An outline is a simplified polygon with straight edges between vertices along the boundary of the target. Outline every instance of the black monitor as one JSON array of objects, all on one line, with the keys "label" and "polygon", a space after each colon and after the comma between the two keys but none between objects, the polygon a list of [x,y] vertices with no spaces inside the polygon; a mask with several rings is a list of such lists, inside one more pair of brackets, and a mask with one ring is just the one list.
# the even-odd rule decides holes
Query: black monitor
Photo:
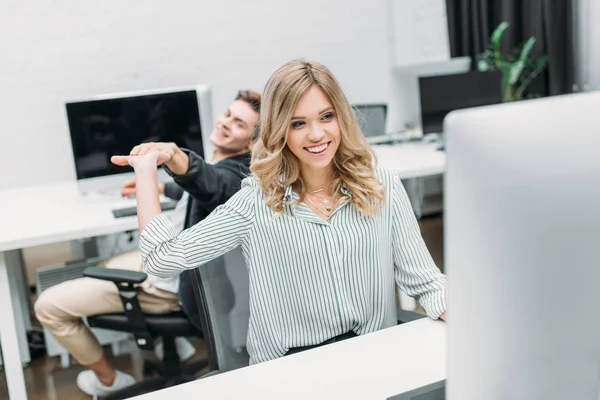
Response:
[{"label": "black monitor", "polygon": [[502,102],[501,75],[499,71],[480,72],[476,71],[466,73],[424,77],[420,77],[419,82],[422,126],[423,134],[434,133],[441,133],[443,129],[443,120],[448,113],[454,110],[486,105],[495,104]]},{"label": "black monitor", "polygon": [[202,122],[202,116],[211,120],[211,116],[201,115],[199,104],[202,100],[201,87],[186,90],[170,91],[148,94],[130,93],[126,95],[66,103],[66,109],[77,176],[78,180],[107,176],[127,172],[125,168],[113,165],[110,161],[111,155],[127,155],[135,145],[146,142],[173,142],[180,146],[204,156],[203,135],[208,135],[206,120]]}]

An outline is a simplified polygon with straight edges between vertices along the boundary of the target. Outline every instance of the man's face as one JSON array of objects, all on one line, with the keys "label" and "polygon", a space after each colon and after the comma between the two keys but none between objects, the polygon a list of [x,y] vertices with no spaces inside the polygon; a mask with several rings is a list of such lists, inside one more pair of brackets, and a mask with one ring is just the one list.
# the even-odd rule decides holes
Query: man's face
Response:
[{"label": "man's face", "polygon": [[259,120],[259,113],[255,112],[248,103],[242,100],[237,100],[232,103],[218,119],[212,132],[210,137],[212,144],[224,153],[238,153],[250,150],[250,139]]}]

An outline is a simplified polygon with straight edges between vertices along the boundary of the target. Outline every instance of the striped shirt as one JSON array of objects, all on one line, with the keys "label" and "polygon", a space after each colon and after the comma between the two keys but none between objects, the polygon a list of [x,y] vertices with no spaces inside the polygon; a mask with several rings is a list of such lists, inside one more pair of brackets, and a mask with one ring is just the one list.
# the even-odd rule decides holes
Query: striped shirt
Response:
[{"label": "striped shirt", "polygon": [[[351,330],[360,335],[397,325],[395,283],[410,296],[417,297],[429,316],[436,320],[446,309],[446,278],[435,265],[422,238],[407,195],[398,175],[378,167],[377,176],[386,189],[386,203],[375,217],[365,217],[347,200],[339,204],[326,222],[303,203],[288,207],[283,215],[274,217],[274,212],[267,207],[261,187],[253,177],[243,180],[241,190],[197,225],[177,235],[168,219],[161,213],[147,225],[140,237],[140,249],[147,273],[163,277],[173,276],[188,268],[195,268],[241,245],[249,273],[250,315],[247,338],[247,348],[252,364],[283,356],[290,348],[314,345]],[[298,198],[291,188],[286,191],[288,198]]]}]

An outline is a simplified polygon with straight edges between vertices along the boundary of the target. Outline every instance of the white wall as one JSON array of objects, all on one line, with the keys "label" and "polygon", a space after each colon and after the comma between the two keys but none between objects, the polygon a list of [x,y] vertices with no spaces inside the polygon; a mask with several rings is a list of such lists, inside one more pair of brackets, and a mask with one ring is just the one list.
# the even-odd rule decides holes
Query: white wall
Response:
[{"label": "white wall", "polygon": [[331,67],[352,103],[387,102],[391,71],[390,66],[386,7],[385,0],[209,0],[104,0],[96,2],[81,0],[30,1],[4,0],[0,20],[0,48],[3,52],[0,67],[0,105],[2,121],[0,136],[0,188],[21,186],[75,179],[70,143],[64,110],[64,101],[110,92],[206,83],[212,85],[214,114],[218,114],[231,100],[238,88],[251,88],[260,91],[271,72],[288,60],[301,57],[318,60]]}]

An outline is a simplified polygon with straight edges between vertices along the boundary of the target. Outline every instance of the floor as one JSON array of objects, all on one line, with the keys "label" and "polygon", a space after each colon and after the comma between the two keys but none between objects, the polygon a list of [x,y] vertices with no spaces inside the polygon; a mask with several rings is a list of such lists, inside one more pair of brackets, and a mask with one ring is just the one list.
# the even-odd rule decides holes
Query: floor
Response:
[{"label": "floor", "polygon": [[[86,395],[78,389],[75,383],[77,374],[85,369],[73,361],[69,368],[63,369],[58,357],[41,356],[24,369],[28,396],[28,400],[89,400],[93,398]],[[107,346],[105,353],[114,367],[132,375],[139,381],[143,380],[142,369],[144,359],[157,359],[153,352],[136,349],[131,353],[114,357]],[[206,353],[204,343],[201,339],[192,338],[191,341],[198,351],[187,363],[192,363],[206,358]],[[0,367],[0,400],[8,400],[8,393],[4,375]],[[198,371],[197,377],[209,371],[206,369]]]},{"label": "floor", "polygon": [[[64,370],[60,365],[59,359],[42,356],[34,361],[24,369],[28,395],[28,400],[61,400],[66,399],[71,400],[92,399],[79,391],[75,383],[77,374],[84,368],[75,364]],[[434,216],[421,219],[420,223],[424,239],[437,265],[443,270],[443,220],[441,216]],[[111,355],[110,349],[106,349],[107,356],[117,368],[133,375],[139,380],[142,378],[141,369],[144,357],[151,357],[154,355],[137,351],[132,354],[123,355],[115,357]],[[8,400],[8,393],[4,374],[0,366],[0,400]],[[198,350],[192,361],[205,357],[205,350],[202,340],[194,340],[193,343]]]}]

